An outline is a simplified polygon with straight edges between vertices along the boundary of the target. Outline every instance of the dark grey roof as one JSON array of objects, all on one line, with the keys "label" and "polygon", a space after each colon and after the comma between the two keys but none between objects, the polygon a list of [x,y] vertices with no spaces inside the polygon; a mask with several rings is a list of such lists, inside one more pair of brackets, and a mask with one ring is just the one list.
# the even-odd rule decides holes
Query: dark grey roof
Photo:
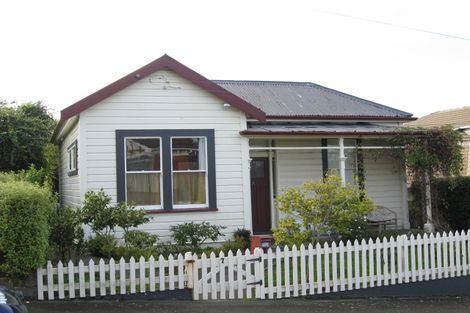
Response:
[{"label": "dark grey roof", "polygon": [[412,114],[366,100],[312,83],[306,82],[289,82],[255,81],[213,80],[217,84],[265,112],[267,116],[290,116],[294,117],[311,116],[356,117],[362,116],[373,117],[398,118],[410,118]]},{"label": "dark grey roof", "polygon": [[283,134],[287,135],[292,134],[338,133],[347,134],[390,134],[397,131],[398,127],[379,125],[371,123],[364,123],[296,123],[295,124],[279,123],[262,124],[250,123],[247,130],[241,133],[246,134],[267,135],[272,134]]}]

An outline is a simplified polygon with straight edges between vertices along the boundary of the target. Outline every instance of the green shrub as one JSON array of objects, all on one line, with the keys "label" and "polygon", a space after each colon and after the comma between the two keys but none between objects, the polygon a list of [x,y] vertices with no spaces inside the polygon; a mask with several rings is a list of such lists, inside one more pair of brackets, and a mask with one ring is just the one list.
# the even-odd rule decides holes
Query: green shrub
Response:
[{"label": "green shrub", "polygon": [[0,251],[4,254],[5,263],[0,265],[0,269],[4,274],[14,277],[22,277],[31,273],[31,271],[45,264],[48,247],[49,226],[48,221],[52,209],[55,205],[53,196],[49,190],[27,182],[17,181],[10,182],[0,183]]},{"label": "green shrub", "polygon": [[81,219],[80,210],[66,207],[64,208],[58,208],[54,210],[50,218],[50,235],[49,237],[52,250],[56,259],[66,261],[75,257],[78,259],[82,254],[84,246],[84,232],[81,226]]},{"label": "green shrub", "polygon": [[223,226],[213,225],[208,222],[195,223],[193,222],[187,222],[185,223],[171,226],[170,229],[172,236],[178,246],[186,246],[190,250],[197,253],[201,251],[201,246],[205,241],[209,239],[215,242],[222,235],[221,230],[226,228]]},{"label": "green shrub", "polygon": [[179,254],[180,254],[184,255],[186,252],[190,252],[190,248],[188,246],[184,245],[183,246],[169,242],[161,242],[163,243],[158,243],[155,248],[155,251],[157,256],[161,255],[165,257],[166,259],[171,253],[175,258]]},{"label": "green shrub", "polygon": [[291,188],[279,195],[276,202],[278,209],[286,216],[279,221],[279,227],[272,232],[277,245],[297,245],[317,240],[319,236],[336,236],[344,238],[360,238],[358,226],[363,225],[367,214],[371,212],[375,206],[364,191],[352,185],[342,186],[341,179],[335,176],[329,176],[323,180],[306,182],[299,188]]},{"label": "green shrub", "polygon": [[243,253],[246,249],[250,248],[250,245],[246,243],[245,239],[240,236],[236,236],[238,237],[234,237],[234,239],[228,241],[223,244],[220,250],[224,252],[227,256],[227,252],[232,251],[234,255],[240,249]]},{"label": "green shrub", "polygon": [[[470,177],[448,177],[446,178],[437,178],[432,181],[432,192],[433,218],[434,222],[438,228],[456,230],[466,230],[470,228]],[[410,206],[410,210],[413,214],[412,217],[412,226],[417,227],[421,227],[423,223],[423,213],[425,206],[423,192],[414,182],[410,190],[413,196],[413,200]],[[444,221],[438,221],[441,215]]]},{"label": "green shrub", "polygon": [[99,257],[110,258],[115,256],[118,245],[116,237],[112,234],[97,234],[93,237],[89,238],[86,244],[87,249],[89,253],[93,256]]},{"label": "green shrub", "polygon": [[251,231],[243,228],[240,228],[236,230],[233,235],[234,239],[239,241],[243,240],[244,248],[245,249],[250,248],[251,239],[250,241],[251,233]]},{"label": "green shrub", "polygon": [[143,249],[148,248],[153,248],[156,243],[158,239],[157,235],[151,234],[143,231],[137,230],[129,230],[131,231],[127,231],[124,235],[124,240],[127,246],[129,246]]}]

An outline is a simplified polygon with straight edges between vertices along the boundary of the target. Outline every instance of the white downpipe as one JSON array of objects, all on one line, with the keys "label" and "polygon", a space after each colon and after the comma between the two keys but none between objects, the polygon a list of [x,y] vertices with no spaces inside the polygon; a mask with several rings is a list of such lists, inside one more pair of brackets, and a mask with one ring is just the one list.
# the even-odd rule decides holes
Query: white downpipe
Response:
[{"label": "white downpipe", "polygon": [[344,142],[344,138],[339,138],[339,163],[340,175],[342,182],[342,186],[345,187],[346,185],[346,169],[345,162],[347,158],[345,156]]}]

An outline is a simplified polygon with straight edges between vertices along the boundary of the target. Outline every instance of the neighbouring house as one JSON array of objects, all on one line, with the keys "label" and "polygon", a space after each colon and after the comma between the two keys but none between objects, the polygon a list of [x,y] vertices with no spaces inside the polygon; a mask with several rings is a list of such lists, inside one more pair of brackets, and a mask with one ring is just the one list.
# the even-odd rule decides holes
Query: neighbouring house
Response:
[{"label": "neighbouring house", "polygon": [[377,151],[384,148],[384,139],[394,134],[397,128],[414,119],[411,114],[311,83],[260,81],[209,80],[165,54],[160,58],[62,110],[60,122],[53,137],[60,146],[60,196],[62,206],[81,206],[86,191],[103,189],[116,201],[131,201],[146,209],[153,219],[141,229],[157,234],[164,240],[169,238],[169,225],[189,221],[206,221],[225,226],[227,235],[242,226],[256,233],[266,233],[276,226],[279,217],[274,205],[274,199],[283,188],[297,186],[307,180],[320,179],[329,171],[336,171],[344,181],[354,183],[359,163],[364,169],[366,190],[377,204],[394,212],[397,228],[409,228],[406,177],[403,164],[386,154],[378,157],[376,153],[358,153],[358,144],[365,151]]},{"label": "neighbouring house", "polygon": [[469,162],[470,154],[470,106],[460,108],[435,112],[422,117],[415,121],[406,124],[406,126],[429,128],[450,125],[455,129],[461,132],[463,139],[462,143],[463,147],[462,151],[463,155],[463,166],[461,175],[466,176],[470,176],[470,166]]}]

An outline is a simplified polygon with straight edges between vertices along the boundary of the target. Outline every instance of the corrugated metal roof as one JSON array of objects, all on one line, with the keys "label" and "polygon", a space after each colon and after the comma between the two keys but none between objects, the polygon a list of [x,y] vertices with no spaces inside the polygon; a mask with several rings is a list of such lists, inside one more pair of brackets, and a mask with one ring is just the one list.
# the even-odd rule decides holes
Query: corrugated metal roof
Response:
[{"label": "corrugated metal roof", "polygon": [[255,81],[213,80],[217,84],[265,112],[267,116],[290,116],[294,117],[309,116],[332,116],[339,117],[344,116],[353,117],[357,116],[380,117],[401,117],[410,118],[412,114],[389,107],[318,85],[308,82],[289,82]]},{"label": "corrugated metal roof", "polygon": [[284,124],[256,124],[250,123],[247,130],[242,133],[247,134],[256,134],[260,135],[265,134],[267,135],[272,134],[304,134],[327,133],[348,133],[355,134],[353,133],[364,134],[387,134],[392,133],[398,130],[399,127],[379,125],[371,123],[306,123]]}]

